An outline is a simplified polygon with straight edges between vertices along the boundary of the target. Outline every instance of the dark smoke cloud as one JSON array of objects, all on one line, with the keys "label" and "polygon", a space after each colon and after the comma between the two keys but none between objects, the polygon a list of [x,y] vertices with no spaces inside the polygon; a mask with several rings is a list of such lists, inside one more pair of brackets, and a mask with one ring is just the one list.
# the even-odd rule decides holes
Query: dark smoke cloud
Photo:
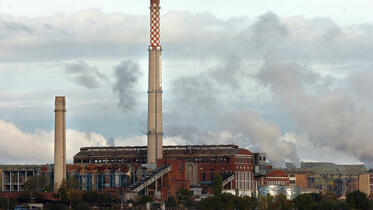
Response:
[{"label": "dark smoke cloud", "polygon": [[134,92],[134,86],[138,80],[141,75],[142,75],[138,64],[130,60],[123,60],[117,67],[116,65],[114,75],[116,79],[115,85],[114,83],[113,88],[113,92],[118,96],[119,100],[118,106],[121,110],[126,111],[133,109],[136,103],[136,98]]},{"label": "dark smoke cloud", "polygon": [[68,63],[64,65],[64,69],[66,74],[71,78],[78,84],[86,88],[91,89],[97,88],[101,86],[99,81],[102,80],[107,80],[107,77],[99,71],[97,67],[91,66],[90,66],[86,63],[83,61],[78,61],[75,63]]}]

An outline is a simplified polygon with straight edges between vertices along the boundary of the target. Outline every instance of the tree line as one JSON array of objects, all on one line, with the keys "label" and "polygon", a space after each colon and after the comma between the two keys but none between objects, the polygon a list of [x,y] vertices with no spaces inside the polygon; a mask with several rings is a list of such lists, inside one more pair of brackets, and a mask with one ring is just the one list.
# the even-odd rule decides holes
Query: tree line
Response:
[{"label": "tree line", "polygon": [[[275,209],[284,210],[352,210],[356,209],[365,210],[373,210],[373,200],[369,200],[366,194],[356,191],[348,193],[345,200],[340,200],[334,193],[318,193],[302,194],[291,200],[287,199],[285,195],[281,194],[274,196],[269,195],[256,197],[240,196],[222,192],[222,178],[218,173],[215,177],[213,185],[213,196],[208,197],[199,201],[195,201],[191,191],[184,189],[179,189],[174,197],[169,197],[166,203],[166,208],[179,207],[191,209],[210,210],[271,210]],[[45,203],[45,209],[65,210],[66,209],[76,209],[85,210],[95,206],[101,209],[111,209],[115,207],[120,207],[121,201],[119,193],[109,192],[83,191],[79,189],[79,185],[78,180],[73,178],[63,183],[57,193],[53,195],[56,200],[55,202],[45,201],[39,192],[51,192],[52,190],[49,186],[45,176],[36,176],[29,180],[25,185],[25,191],[16,199],[12,199],[0,198],[0,209],[6,209],[8,204],[12,210],[18,204],[35,202],[40,203]],[[130,200],[126,202],[138,207],[144,205],[148,202],[152,202],[153,198],[149,196],[141,196],[137,201]]]}]

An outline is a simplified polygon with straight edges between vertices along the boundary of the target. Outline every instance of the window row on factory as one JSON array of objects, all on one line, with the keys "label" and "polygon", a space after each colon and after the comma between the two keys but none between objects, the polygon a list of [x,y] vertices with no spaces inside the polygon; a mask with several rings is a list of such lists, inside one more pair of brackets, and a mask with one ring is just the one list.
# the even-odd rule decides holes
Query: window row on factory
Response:
[{"label": "window row on factory", "polygon": [[[76,158],[75,160],[74,158],[74,163],[146,163],[147,159],[145,158],[131,158],[117,159],[119,158],[114,159],[94,158],[86,158],[82,159]],[[227,157],[205,157],[199,158],[195,157],[197,158],[180,158],[187,162],[204,163],[229,163],[231,158]],[[241,162],[249,163],[249,160],[242,160]]]}]

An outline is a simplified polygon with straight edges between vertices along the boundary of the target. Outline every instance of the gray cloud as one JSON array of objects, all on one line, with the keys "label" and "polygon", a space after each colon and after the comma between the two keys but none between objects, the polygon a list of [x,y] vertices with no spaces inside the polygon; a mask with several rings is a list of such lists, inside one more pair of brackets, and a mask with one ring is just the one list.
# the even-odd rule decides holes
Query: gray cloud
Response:
[{"label": "gray cloud", "polygon": [[[244,67],[245,67],[241,61],[241,58],[233,54],[229,54],[224,56],[219,63],[208,69],[195,75],[191,75],[180,77],[172,82],[172,91],[173,95],[180,103],[182,105],[191,106],[189,105],[197,106],[205,111],[204,107],[211,111],[215,112],[215,108],[219,105],[219,100],[225,96],[226,90],[230,91],[229,95],[240,92],[245,85],[243,81],[247,79],[249,74]],[[208,107],[204,106],[208,104]]]},{"label": "gray cloud", "polygon": [[[215,98],[218,93],[216,86],[211,83],[215,83],[210,78],[202,74],[197,75],[193,75],[179,78],[173,82],[173,88],[172,86],[174,96],[177,101],[181,102],[180,105],[184,105],[188,106],[188,104],[201,105],[210,104],[211,108],[216,102],[216,98]],[[204,108],[203,106],[199,108]]]},{"label": "gray cloud", "polygon": [[250,28],[249,38],[249,42],[253,47],[261,50],[263,54],[272,54],[275,49],[281,44],[288,35],[288,31],[287,26],[281,23],[278,16],[272,12],[268,12],[260,17],[259,16],[257,22],[253,24]]},{"label": "gray cloud", "polygon": [[22,23],[14,21],[8,21],[0,19],[0,30],[4,32],[6,32],[0,35],[0,38],[8,38],[13,35],[19,34],[23,34],[27,36],[32,35],[33,29],[26,25]]},{"label": "gray cloud", "polygon": [[100,72],[99,72],[98,68],[93,66],[89,66],[88,64],[83,61],[78,61],[74,63],[66,63],[64,66],[64,70],[67,75],[71,78],[78,84],[89,89],[97,88],[100,87],[100,80],[108,80],[106,76]]},{"label": "gray cloud", "polygon": [[136,83],[141,75],[140,69],[138,64],[130,60],[123,60],[117,67],[116,65],[114,75],[116,79],[115,85],[114,83],[113,88],[113,92],[118,96],[119,100],[118,106],[121,110],[126,111],[133,109],[136,103],[136,96],[135,96],[133,88]]},{"label": "gray cloud", "polygon": [[361,99],[369,103],[371,103],[373,98],[372,84],[373,80],[373,65],[370,65],[368,68],[362,71],[359,71],[350,75],[350,79],[349,80],[352,91],[358,95],[360,99]]},{"label": "gray cloud", "polygon": [[[258,51],[265,51],[274,50],[281,52],[280,57],[288,59],[333,60],[357,59],[372,60],[371,52],[373,49],[373,24],[365,24],[349,26],[340,26],[328,18],[316,18],[310,19],[300,16],[284,17],[280,18],[272,12],[266,13],[253,22],[247,17],[236,17],[226,20],[220,19],[208,13],[193,14],[186,12],[170,12],[162,16],[162,44],[165,48],[167,56],[186,59],[214,58],[224,56],[227,51],[245,52],[245,59],[257,59]],[[148,41],[148,16],[130,15],[119,13],[103,13],[98,10],[85,10],[69,15],[56,15],[51,17],[29,18],[0,15],[0,28],[2,32],[0,39],[0,52],[8,52],[0,54],[0,61],[37,61],[94,58],[100,58],[130,56],[144,57],[144,47]]]}]

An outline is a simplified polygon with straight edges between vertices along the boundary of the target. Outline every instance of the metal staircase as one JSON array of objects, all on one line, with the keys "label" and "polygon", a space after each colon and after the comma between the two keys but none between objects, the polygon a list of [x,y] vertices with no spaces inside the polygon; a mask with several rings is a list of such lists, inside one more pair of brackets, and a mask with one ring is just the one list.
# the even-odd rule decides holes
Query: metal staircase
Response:
[{"label": "metal staircase", "polygon": [[139,192],[159,179],[171,171],[171,166],[165,165],[167,166],[163,166],[152,171],[146,176],[142,178],[139,182],[133,184],[128,187],[127,190],[134,192]]},{"label": "metal staircase", "polygon": [[234,174],[231,175],[225,179],[224,180],[222,183],[222,187],[223,187],[229,183],[234,180]]}]

